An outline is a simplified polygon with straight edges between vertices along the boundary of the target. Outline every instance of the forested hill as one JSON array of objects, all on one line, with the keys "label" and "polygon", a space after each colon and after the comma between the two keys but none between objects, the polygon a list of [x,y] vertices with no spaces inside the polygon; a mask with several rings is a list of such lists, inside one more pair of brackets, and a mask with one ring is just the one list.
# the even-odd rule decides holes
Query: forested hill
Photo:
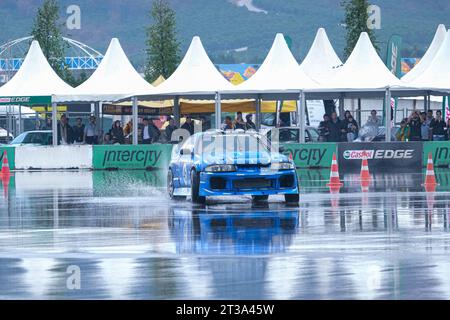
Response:
[{"label": "forested hill", "polygon": [[[219,63],[234,62],[258,63],[265,57],[276,32],[282,32],[292,37],[294,54],[300,59],[305,56],[318,27],[325,27],[338,54],[342,55],[344,45],[345,31],[341,24],[344,15],[339,0],[172,0],[173,6],[177,13],[179,36],[182,46],[182,51],[186,50],[193,35],[200,35],[205,46],[215,62]],[[97,49],[104,51],[111,37],[119,37],[132,61],[138,65],[142,65],[144,58],[145,36],[146,26],[151,22],[149,14],[152,0],[60,0],[62,18],[67,17],[66,10],[69,5],[75,4],[80,6],[82,22],[81,30],[63,30],[67,36],[80,40]],[[405,44],[404,56],[420,56],[428,46],[439,23],[444,23],[450,27],[450,1],[446,0],[425,1],[421,0],[375,0],[371,3],[381,6],[382,29],[376,32],[384,57],[385,43],[391,34],[397,33],[403,36]],[[42,0],[0,0],[0,43],[29,34],[35,13]]]}]

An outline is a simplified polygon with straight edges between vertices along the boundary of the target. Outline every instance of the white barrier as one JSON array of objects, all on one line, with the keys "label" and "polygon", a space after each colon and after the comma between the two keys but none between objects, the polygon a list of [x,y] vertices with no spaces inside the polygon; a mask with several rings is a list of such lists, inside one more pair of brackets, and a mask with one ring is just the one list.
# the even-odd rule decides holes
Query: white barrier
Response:
[{"label": "white barrier", "polygon": [[93,190],[93,180],[91,171],[43,171],[39,172],[17,171],[14,174],[16,192],[42,190],[45,188],[49,190],[56,190],[61,191],[79,189],[88,192]]},{"label": "white barrier", "polygon": [[78,146],[59,146],[55,147],[39,146],[20,146],[15,148],[15,166],[16,170],[48,169],[54,170],[61,169],[92,169],[92,159],[93,155],[92,146],[86,145],[82,145]]}]

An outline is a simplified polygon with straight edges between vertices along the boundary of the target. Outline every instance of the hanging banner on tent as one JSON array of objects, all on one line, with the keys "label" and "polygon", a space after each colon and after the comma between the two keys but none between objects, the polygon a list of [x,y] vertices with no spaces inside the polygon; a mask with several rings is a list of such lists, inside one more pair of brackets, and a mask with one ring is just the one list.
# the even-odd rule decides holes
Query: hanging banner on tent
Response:
[{"label": "hanging banner on tent", "polygon": [[27,105],[38,104],[51,104],[52,102],[52,97],[50,96],[22,96],[20,97],[0,97],[0,105],[16,105],[23,104]]},{"label": "hanging banner on tent", "polygon": [[[390,39],[387,48],[386,64],[390,71],[398,78],[400,78],[402,73],[401,53],[402,47],[402,37],[398,35],[393,35]],[[396,112],[398,105],[398,99],[391,99],[391,107],[393,111],[392,115],[395,125],[395,118]]]},{"label": "hanging banner on tent", "polygon": [[450,118],[450,97],[443,97],[443,114],[445,118],[445,120],[447,123]]}]

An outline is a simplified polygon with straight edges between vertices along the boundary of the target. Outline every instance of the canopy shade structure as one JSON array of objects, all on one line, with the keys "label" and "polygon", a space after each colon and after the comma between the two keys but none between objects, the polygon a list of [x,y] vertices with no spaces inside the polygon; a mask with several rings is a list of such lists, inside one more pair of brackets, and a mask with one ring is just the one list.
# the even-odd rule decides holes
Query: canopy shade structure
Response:
[{"label": "canopy shade structure", "polygon": [[136,91],[152,92],[155,88],[147,82],[135,69],[130,62],[122,48],[118,39],[114,37],[110,43],[109,47],[101,63],[97,69],[88,80],[73,90],[72,94],[67,96],[58,97],[56,102],[94,102],[115,101],[130,95]]},{"label": "canopy shade structure", "polygon": [[182,61],[172,76],[162,83],[154,90],[135,90],[133,96],[137,96],[139,100],[158,100],[171,99],[175,97],[185,97],[203,99],[210,99],[214,97],[216,92],[233,89],[234,86],[224,78],[211,61],[206,52],[199,37],[194,37],[186,54]]},{"label": "canopy shade structure", "polygon": [[343,63],[336,53],[330,42],[325,30],[324,28],[319,28],[313,43],[307,55],[301,64],[300,67],[309,77],[318,82],[321,83],[325,82],[331,78],[336,71],[337,68],[341,67]]},{"label": "canopy shade structure", "polygon": [[54,96],[54,99],[61,95],[70,94],[74,89],[62,80],[51,67],[44,55],[38,42],[37,41],[33,41],[20,69],[10,81],[0,88],[0,97],[33,97]]},{"label": "canopy shade structure", "polygon": [[243,83],[235,87],[232,92],[221,92],[222,97],[241,97],[254,98],[259,97],[263,99],[267,98],[269,99],[278,94],[285,95],[285,98],[292,95],[294,99],[298,98],[299,91],[307,89],[319,88],[318,83],[306,75],[299,65],[288,46],[283,35],[284,34],[277,34],[273,44],[265,60],[256,73],[249,79]]},{"label": "canopy shade structure", "polygon": [[443,43],[445,39],[447,32],[446,28],[443,24],[439,25],[433,40],[424,56],[416,66],[402,78],[402,81],[408,83],[413,81],[419,77],[431,64],[433,60],[437,54]]},{"label": "canopy shade structure", "polygon": [[378,95],[384,95],[385,88],[405,88],[404,84],[390,72],[381,59],[373,46],[367,33],[363,31],[353,51],[345,64],[341,67],[337,69],[335,74],[329,81],[325,82],[319,91],[324,92],[332,92],[336,93],[349,92],[354,92],[358,94],[364,93],[375,96]]},{"label": "canopy shade structure", "polygon": [[450,93],[450,31],[448,31],[446,35],[445,39],[435,57],[428,68],[419,76],[416,79],[409,83],[411,85],[418,88],[425,88],[430,91],[431,94],[440,95],[445,95]]}]

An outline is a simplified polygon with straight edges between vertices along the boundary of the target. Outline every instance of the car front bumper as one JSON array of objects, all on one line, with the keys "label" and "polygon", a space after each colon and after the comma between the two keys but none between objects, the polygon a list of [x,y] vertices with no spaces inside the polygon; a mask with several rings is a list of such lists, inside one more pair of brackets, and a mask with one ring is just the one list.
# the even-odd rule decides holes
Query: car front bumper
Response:
[{"label": "car front bumper", "polygon": [[222,173],[216,173],[202,172],[200,175],[200,181],[199,196],[205,196],[241,195],[254,195],[297,194],[299,193],[298,184],[298,179],[295,170],[277,171],[264,171],[257,170],[248,172],[242,171]]}]

